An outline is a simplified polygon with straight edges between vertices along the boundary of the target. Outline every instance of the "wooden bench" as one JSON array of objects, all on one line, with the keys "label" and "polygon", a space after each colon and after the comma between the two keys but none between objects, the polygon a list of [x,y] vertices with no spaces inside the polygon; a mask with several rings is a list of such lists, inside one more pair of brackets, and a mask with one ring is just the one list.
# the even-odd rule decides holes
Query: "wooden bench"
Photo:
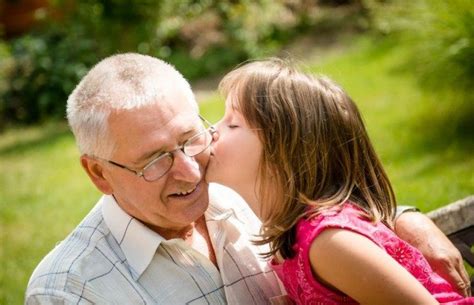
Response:
[{"label": "wooden bench", "polygon": [[[474,267],[474,255],[473,251],[474,247],[474,196],[470,196],[450,204],[446,206],[428,213],[427,216],[431,218],[433,221],[448,237],[459,250],[464,260],[472,267]],[[474,274],[471,278],[471,291],[474,292]]]}]

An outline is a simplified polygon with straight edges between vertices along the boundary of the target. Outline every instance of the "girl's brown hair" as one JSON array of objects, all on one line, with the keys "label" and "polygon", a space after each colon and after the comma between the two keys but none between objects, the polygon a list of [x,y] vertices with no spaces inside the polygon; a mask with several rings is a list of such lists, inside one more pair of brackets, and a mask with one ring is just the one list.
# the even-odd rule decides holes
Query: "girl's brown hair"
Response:
[{"label": "girl's brown hair", "polygon": [[274,58],[245,64],[227,74],[219,85],[220,90],[231,97],[251,128],[255,128],[263,147],[259,177],[260,184],[259,197],[262,203],[262,221],[261,238],[256,244],[270,244],[270,252],[262,254],[268,256],[278,253],[285,258],[291,257],[296,223],[301,217],[311,217],[330,207],[339,206],[348,200],[360,206],[372,221],[381,221],[391,227],[396,204],[393,189],[370,141],[357,107],[348,95],[337,85],[325,77],[316,78],[298,71],[284,60]]}]

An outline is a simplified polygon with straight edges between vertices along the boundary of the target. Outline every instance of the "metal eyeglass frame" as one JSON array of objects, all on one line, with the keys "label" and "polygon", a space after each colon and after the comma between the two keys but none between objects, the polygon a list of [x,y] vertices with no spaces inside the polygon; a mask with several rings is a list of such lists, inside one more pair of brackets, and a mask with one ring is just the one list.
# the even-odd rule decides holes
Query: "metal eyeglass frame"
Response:
[{"label": "metal eyeglass frame", "polygon": [[[140,170],[135,170],[114,161],[94,156],[95,158],[100,159],[120,168],[127,170],[135,174],[139,177],[142,177],[145,181],[150,182],[156,181],[162,177],[167,174],[172,167],[174,163],[174,152],[181,150],[183,154],[189,157],[193,157],[205,151],[209,147],[213,140],[213,136],[217,131],[213,125],[210,122],[200,115],[199,116],[200,119],[210,127],[192,136],[188,139],[181,145],[175,149],[171,151],[165,152],[153,159],[149,162]],[[211,140],[207,146],[202,150],[195,154],[189,155],[185,152],[186,145],[192,140],[206,132],[210,132]],[[170,156],[171,160],[170,167],[159,176],[155,178],[150,180],[145,177],[144,172],[151,166],[155,163],[162,159]]]}]

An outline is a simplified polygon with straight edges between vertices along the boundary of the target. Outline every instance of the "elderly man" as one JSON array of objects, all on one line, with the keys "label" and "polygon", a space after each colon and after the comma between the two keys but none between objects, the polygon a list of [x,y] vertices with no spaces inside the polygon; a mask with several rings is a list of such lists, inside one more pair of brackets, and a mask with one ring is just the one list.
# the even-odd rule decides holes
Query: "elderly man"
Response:
[{"label": "elderly man", "polygon": [[[285,302],[285,296],[274,274],[258,256],[264,249],[259,249],[250,242],[259,225],[242,200],[229,190],[216,185],[209,186],[203,179],[214,131],[200,115],[189,84],[173,67],[155,58],[137,54],[121,54],[104,59],[85,76],[68,99],[68,119],[81,154],[81,164],[97,188],[104,194],[92,210],[72,233],[43,259],[31,277],[26,294],[26,304],[89,304],[94,303],[139,304],[264,304]],[[440,264],[453,282],[459,279],[464,271],[459,265],[459,253],[425,217],[418,213],[406,213],[397,220],[397,229],[402,237],[409,240],[422,250],[434,264]],[[433,239],[425,239],[429,236],[438,236]],[[440,251],[442,256],[433,256]]]}]

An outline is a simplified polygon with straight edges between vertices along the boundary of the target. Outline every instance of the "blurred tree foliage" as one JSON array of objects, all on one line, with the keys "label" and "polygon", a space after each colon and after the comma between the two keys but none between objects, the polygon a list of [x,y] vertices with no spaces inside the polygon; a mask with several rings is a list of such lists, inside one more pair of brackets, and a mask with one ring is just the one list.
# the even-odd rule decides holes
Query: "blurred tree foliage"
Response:
[{"label": "blurred tree foliage", "polygon": [[472,104],[474,81],[474,2],[470,0],[416,0],[410,1],[390,0],[188,0],[50,0],[50,7],[34,12],[41,24],[32,31],[20,37],[6,41],[0,40],[0,129],[10,122],[33,123],[49,118],[64,118],[65,99],[80,79],[92,65],[102,58],[118,52],[134,51],[159,57],[173,64],[190,80],[222,70],[248,58],[270,55],[291,38],[306,31],[327,31],[329,27],[340,28],[345,19],[329,18],[321,12],[321,5],[350,5],[365,16],[367,24],[378,33],[399,39],[400,43],[411,46],[411,53],[407,65],[429,89],[451,91]]},{"label": "blurred tree foliage", "polygon": [[[47,118],[63,118],[66,98],[80,79],[92,65],[102,58],[115,53],[132,51],[159,57],[175,65],[190,80],[221,70],[248,58],[272,54],[280,45],[315,22],[318,12],[316,1],[310,0],[179,0],[132,0],[50,0],[50,6],[37,12],[37,17],[43,22],[35,30],[13,40],[0,42],[0,128],[8,122],[34,123]],[[344,3],[359,2],[349,0]],[[331,1],[337,4],[342,1]]]},{"label": "blurred tree foliage", "polygon": [[398,42],[410,46],[407,62],[407,68],[415,73],[423,86],[430,90],[447,93],[452,97],[468,106],[467,110],[474,114],[474,0],[415,0],[411,1],[389,0],[363,0],[371,24],[371,28],[382,34],[396,37]]}]

